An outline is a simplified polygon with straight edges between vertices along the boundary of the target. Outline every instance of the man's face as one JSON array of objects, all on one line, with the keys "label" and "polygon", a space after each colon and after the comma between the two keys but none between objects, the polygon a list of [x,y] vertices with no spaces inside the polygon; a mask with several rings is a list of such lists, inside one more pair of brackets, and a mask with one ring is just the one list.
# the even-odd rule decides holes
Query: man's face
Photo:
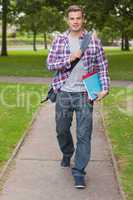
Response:
[{"label": "man's face", "polygon": [[77,32],[81,30],[83,25],[84,19],[82,15],[82,12],[80,11],[71,11],[73,12],[69,12],[68,17],[68,24],[71,31]]}]

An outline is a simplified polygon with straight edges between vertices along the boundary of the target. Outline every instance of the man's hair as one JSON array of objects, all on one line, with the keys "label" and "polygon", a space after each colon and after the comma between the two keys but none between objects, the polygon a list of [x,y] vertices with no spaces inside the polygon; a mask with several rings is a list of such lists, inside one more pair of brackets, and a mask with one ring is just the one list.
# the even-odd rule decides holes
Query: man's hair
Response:
[{"label": "man's hair", "polygon": [[78,5],[72,5],[70,6],[69,6],[66,12],[66,14],[67,18],[70,12],[74,12],[81,11],[83,18],[85,15],[84,11],[82,7]]}]

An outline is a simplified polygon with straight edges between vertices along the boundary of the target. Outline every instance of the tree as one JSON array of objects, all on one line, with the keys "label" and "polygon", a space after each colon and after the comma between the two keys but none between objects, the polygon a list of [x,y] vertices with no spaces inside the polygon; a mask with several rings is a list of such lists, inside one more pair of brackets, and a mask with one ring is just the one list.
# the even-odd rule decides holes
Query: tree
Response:
[{"label": "tree", "polygon": [[86,2],[87,1],[83,0],[82,3],[83,6],[85,11],[86,17],[86,26],[89,30],[90,29],[94,28],[99,30],[103,28],[104,26],[104,24],[106,20],[107,11],[105,7],[106,7],[105,2],[106,1],[96,0],[90,0]]},{"label": "tree", "polygon": [[79,5],[86,5],[87,4],[86,0],[74,0],[76,1],[70,0],[62,0],[64,1],[60,0],[45,0],[45,2],[46,6],[51,7],[55,7],[59,10],[57,11],[60,11],[64,13],[69,6],[74,4]]},{"label": "tree", "polygon": [[14,0],[1,0],[0,2],[2,6],[2,17],[1,15],[2,21],[2,41],[1,52],[1,56],[6,56],[8,55],[7,50],[7,25],[9,21],[10,23],[12,16],[12,12],[14,12],[16,8],[16,1]]},{"label": "tree", "polygon": [[20,25],[20,30],[23,30],[27,32],[32,32],[33,34],[33,50],[35,51],[37,50],[36,45],[36,37],[38,32],[39,26],[40,28],[39,23],[39,12],[38,14],[36,13],[30,13],[29,15],[25,15],[25,14],[21,17],[19,18],[18,22]]},{"label": "tree", "polygon": [[21,30],[24,30],[28,32],[31,31],[33,32],[33,50],[37,50],[36,47],[36,37],[37,33],[43,33],[44,35],[44,45],[46,49],[47,47],[47,33],[50,33],[56,30],[61,31],[65,25],[64,17],[61,12],[54,7],[46,6],[45,6],[44,2],[38,2],[38,0],[33,0],[35,1],[28,0],[26,6],[23,1],[22,4],[19,5],[19,13],[21,10],[21,14],[23,11],[23,15],[22,16],[18,18],[18,23],[20,24]]},{"label": "tree", "polygon": [[53,7],[43,7],[40,13],[41,17],[40,26],[41,31],[44,35],[44,45],[46,49],[47,47],[47,33],[52,33],[54,31],[64,31],[66,27],[66,23],[64,19],[64,17],[61,12],[58,11],[57,8]]},{"label": "tree", "polygon": [[23,15],[19,15],[17,22],[20,26],[21,30],[25,30],[27,32],[32,32],[33,34],[33,50],[35,51],[37,50],[36,45],[36,38],[37,34],[40,30],[40,25],[41,27],[40,20],[41,16],[40,15],[41,10],[43,5],[44,5],[44,1],[38,0],[28,0],[23,1],[19,0],[17,3],[17,10],[19,14],[23,13]]},{"label": "tree", "polygon": [[116,39],[120,38],[120,31],[115,30],[115,28],[113,31],[112,27],[107,25],[108,26],[104,26],[104,28],[98,33],[102,41],[103,45],[112,45]]},{"label": "tree", "polygon": [[1,56],[7,56],[7,21],[8,9],[9,1],[7,0],[2,0],[2,41],[1,52]]},{"label": "tree", "polygon": [[102,31],[102,28],[103,30],[105,26],[111,28],[113,32],[114,30],[118,33],[121,33],[122,41],[122,50],[129,50],[129,38],[131,38],[132,32],[132,25],[131,25],[133,22],[133,1],[131,0],[109,0],[111,1],[105,0],[104,1],[98,0],[88,0],[85,5],[85,0],[82,1],[82,2],[85,6],[86,15],[87,19],[87,28],[91,29],[92,28],[98,29],[98,30]]},{"label": "tree", "polygon": [[[113,28],[116,30],[119,30],[121,34],[121,49],[124,50],[129,50],[129,38],[132,38],[133,36],[132,32],[133,22],[133,2],[130,0],[118,0],[120,1],[116,1],[114,5],[114,9],[110,11],[110,18],[112,21]],[[110,22],[109,25],[111,25]],[[114,26],[115,23],[115,28]]]}]

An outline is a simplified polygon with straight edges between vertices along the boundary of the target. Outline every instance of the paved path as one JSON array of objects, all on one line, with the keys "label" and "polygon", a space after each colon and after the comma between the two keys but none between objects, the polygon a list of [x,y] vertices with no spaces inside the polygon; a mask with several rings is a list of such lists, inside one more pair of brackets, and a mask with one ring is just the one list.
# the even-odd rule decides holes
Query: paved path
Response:
[{"label": "paved path", "polygon": [[[56,139],[55,127],[54,118],[54,104],[48,103],[43,105],[38,114],[36,119],[25,140],[11,167],[11,170],[6,179],[3,190],[0,194],[0,200],[63,200],[122,200],[122,197],[120,195],[118,183],[115,175],[110,152],[108,144],[105,136],[103,127],[99,112],[99,108],[95,105],[94,114],[94,125],[92,143],[92,155],[91,160],[87,168],[87,177],[86,175],[87,188],[84,190],[78,190],[74,188],[73,178],[72,178],[70,169],[61,169],[60,164],[61,155],[59,151]],[[75,139],[75,123],[73,123],[73,134]]]},{"label": "paved path", "polygon": [[[45,83],[49,83],[51,82],[51,78],[35,77],[25,77],[9,76],[0,76],[0,82],[15,83],[33,83],[38,84],[38,83],[42,84]],[[116,80],[112,80],[114,81],[111,81],[111,85],[113,86],[122,87],[126,86],[127,87],[133,87],[133,81],[125,81],[119,80],[121,81]]]},{"label": "paved path", "polygon": [[12,76],[0,76],[0,82],[13,83],[31,83],[40,84],[38,83],[42,84],[45,83],[49,83],[51,82],[51,78],[36,77],[26,77]]}]

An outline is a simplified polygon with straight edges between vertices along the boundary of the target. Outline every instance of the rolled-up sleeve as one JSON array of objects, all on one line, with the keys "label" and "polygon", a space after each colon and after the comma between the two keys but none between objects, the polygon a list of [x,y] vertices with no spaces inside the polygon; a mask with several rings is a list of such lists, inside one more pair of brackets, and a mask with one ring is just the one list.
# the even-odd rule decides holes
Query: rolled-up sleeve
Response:
[{"label": "rolled-up sleeve", "polygon": [[100,81],[101,81],[102,90],[109,90],[110,82],[109,74],[108,69],[108,62],[104,52],[104,50],[102,46],[101,41],[98,39],[97,38],[96,45],[96,65],[98,66],[99,70]]},{"label": "rolled-up sleeve", "polygon": [[53,42],[47,58],[47,62],[48,70],[52,71],[57,70],[62,70],[71,68],[70,60],[70,56],[66,51],[65,53],[64,46],[65,44],[63,40],[59,35]]}]

